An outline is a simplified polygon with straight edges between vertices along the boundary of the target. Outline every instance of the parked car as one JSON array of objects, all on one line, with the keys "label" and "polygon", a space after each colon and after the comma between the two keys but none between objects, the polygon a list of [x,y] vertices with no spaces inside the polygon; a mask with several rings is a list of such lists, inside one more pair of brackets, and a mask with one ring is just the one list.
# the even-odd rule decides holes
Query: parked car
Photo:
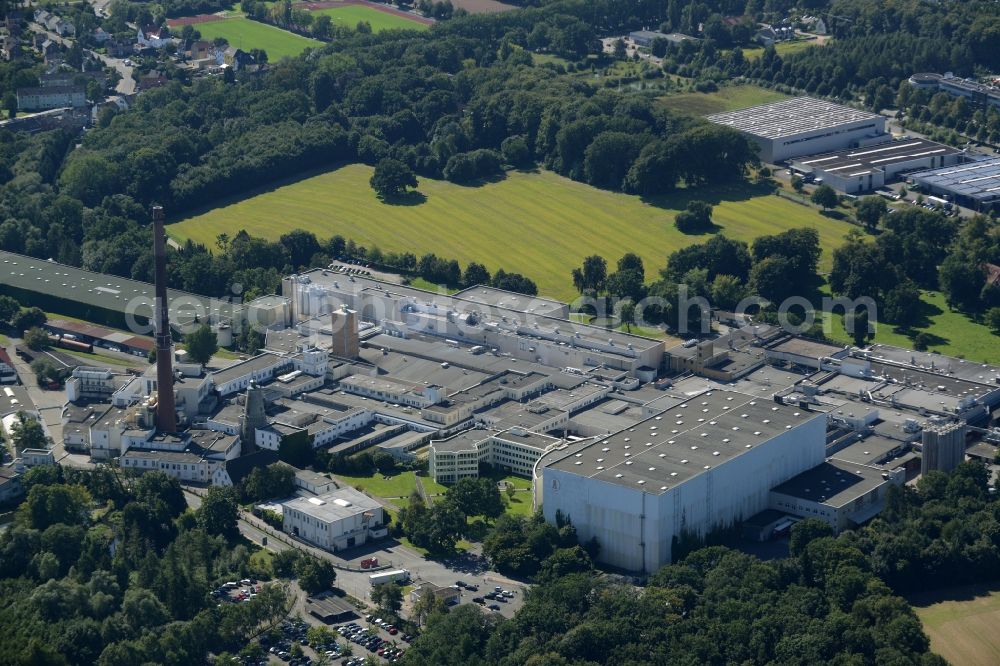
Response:
[{"label": "parked car", "polygon": [[491,610],[495,611],[499,611],[501,607],[497,604],[491,604],[487,607]]}]

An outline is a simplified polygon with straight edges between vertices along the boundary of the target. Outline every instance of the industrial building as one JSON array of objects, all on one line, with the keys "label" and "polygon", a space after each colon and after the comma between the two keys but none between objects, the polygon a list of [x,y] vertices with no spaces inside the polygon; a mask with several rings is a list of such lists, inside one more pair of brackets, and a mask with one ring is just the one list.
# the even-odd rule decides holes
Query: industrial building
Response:
[{"label": "industrial building", "polygon": [[910,180],[928,193],[939,196],[943,196],[958,204],[984,213],[1000,208],[1000,158],[989,158],[956,166],[917,172],[910,175]]},{"label": "industrial building", "polygon": [[547,520],[554,522],[557,512],[573,521],[582,542],[595,537],[601,545],[600,560],[608,564],[628,570],[650,572],[671,561],[673,542],[686,536],[704,536],[713,529],[726,527],[768,508],[770,489],[824,462],[826,415],[727,389],[707,390],[654,417],[618,433],[552,459],[543,469],[544,496],[543,511]]},{"label": "industrial building", "polygon": [[582,369],[598,367],[624,371],[636,380],[649,381],[655,377],[663,360],[663,342],[573,322],[563,318],[563,305],[548,299],[536,299],[478,287],[450,296],[324,269],[317,269],[282,279],[282,295],[290,299],[292,326],[299,326],[317,318],[325,318],[335,312],[357,313],[359,336],[363,340],[379,332],[403,338],[421,335],[443,338],[453,345],[466,344],[484,351],[488,349],[549,367]]},{"label": "industrial building", "polygon": [[[133,331],[139,334],[152,335],[153,324],[154,285],[113,275],[97,273],[55,262],[0,250],[0,292],[24,302],[30,302],[44,309],[72,315],[77,318]],[[234,324],[237,332],[245,319],[244,305],[176,290],[168,289],[169,315],[172,326],[182,326],[197,321],[210,323],[217,332],[220,346],[232,345]]]},{"label": "industrial building", "polygon": [[387,533],[382,506],[375,500],[352,488],[344,488],[314,497],[293,499],[282,503],[283,531],[301,538],[329,551],[336,551],[364,544],[368,539],[384,537]]},{"label": "industrial building", "polygon": [[810,97],[799,97],[740,110],[706,116],[709,121],[736,129],[758,143],[761,161],[773,163],[804,155],[811,155],[882,143],[891,138],[886,132],[886,117]]},{"label": "industrial building", "polygon": [[514,428],[499,433],[475,429],[465,431],[443,440],[432,440],[428,455],[430,476],[438,483],[454,483],[464,478],[478,478],[480,465],[485,463],[503,471],[530,478],[535,464],[546,451],[559,446],[563,443],[561,439],[528,431],[521,428]]},{"label": "industrial building", "polygon": [[913,88],[944,92],[950,95],[963,97],[984,108],[991,106],[1000,110],[1000,87],[981,84],[977,81],[954,76],[950,71],[944,74],[932,73],[918,73],[911,76],[908,81]]},{"label": "industrial building", "polygon": [[837,532],[866,522],[882,511],[889,485],[902,485],[905,477],[901,469],[889,471],[875,467],[845,462],[837,459],[831,459],[818,466],[802,473],[773,489],[770,494],[770,508],[802,518],[816,518],[828,523]]},{"label": "industrial building", "polygon": [[672,46],[677,46],[686,41],[691,41],[695,42],[700,41],[696,38],[680,33],[665,33],[657,31],[643,30],[629,32],[628,39],[637,46],[647,48],[651,47],[655,40],[660,39],[667,41]]},{"label": "industrial building", "polygon": [[813,175],[817,182],[821,182],[841,192],[852,194],[875,190],[908,172],[951,166],[957,164],[964,159],[964,151],[948,146],[923,139],[903,139],[882,144],[817,155],[812,155],[796,158],[791,161],[792,169],[800,173]]}]

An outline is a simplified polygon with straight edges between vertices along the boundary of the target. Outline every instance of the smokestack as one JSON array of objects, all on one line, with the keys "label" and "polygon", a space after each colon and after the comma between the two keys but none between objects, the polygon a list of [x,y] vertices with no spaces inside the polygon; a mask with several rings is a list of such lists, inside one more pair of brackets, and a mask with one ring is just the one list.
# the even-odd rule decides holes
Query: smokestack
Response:
[{"label": "smokestack", "polygon": [[173,389],[172,354],[172,342],[170,330],[167,294],[166,260],[165,237],[163,207],[154,204],[152,211],[154,246],[155,280],[155,302],[154,311],[157,375],[157,398],[156,415],[157,429],[164,433],[172,433],[176,431],[176,415]]}]

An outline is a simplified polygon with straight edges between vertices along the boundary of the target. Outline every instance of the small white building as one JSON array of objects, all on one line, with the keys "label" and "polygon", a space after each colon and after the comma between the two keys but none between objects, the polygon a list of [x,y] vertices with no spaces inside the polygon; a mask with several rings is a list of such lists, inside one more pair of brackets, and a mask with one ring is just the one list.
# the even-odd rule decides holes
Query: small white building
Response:
[{"label": "small white building", "polygon": [[301,538],[329,551],[336,551],[364,544],[368,539],[384,537],[387,533],[382,505],[355,489],[343,488],[336,491],[309,498],[297,498],[283,503],[283,531]]}]

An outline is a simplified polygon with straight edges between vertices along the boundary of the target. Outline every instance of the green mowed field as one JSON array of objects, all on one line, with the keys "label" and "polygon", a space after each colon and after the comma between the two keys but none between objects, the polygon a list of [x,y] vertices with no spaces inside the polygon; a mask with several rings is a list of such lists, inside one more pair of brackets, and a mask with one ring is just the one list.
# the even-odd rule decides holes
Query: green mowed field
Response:
[{"label": "green mowed field", "polygon": [[[367,477],[350,476],[335,474],[335,478],[352,487],[358,488],[375,496],[385,498],[401,498],[406,499],[416,488],[416,477],[414,472],[406,471],[386,478],[381,474],[377,473]],[[446,488],[428,477],[421,477],[421,482],[428,493],[434,495],[444,493]]]},{"label": "green mowed field", "polygon": [[930,638],[932,650],[956,666],[990,666],[1000,663],[1000,632],[996,629],[1000,622],[1000,590],[975,586],[909,599]]},{"label": "green mowed field", "polygon": [[663,105],[672,110],[700,116],[742,109],[757,105],[775,102],[788,98],[788,95],[754,85],[726,86],[714,93],[700,93],[694,92],[669,95],[659,98]]},{"label": "green mowed field", "polygon": [[[924,320],[908,334],[897,332],[891,324],[877,324],[874,342],[906,348],[912,348],[915,335],[920,332],[925,332],[933,338],[928,350],[951,356],[960,356],[968,360],[995,364],[1000,363],[1000,338],[992,334],[988,327],[972,320],[964,314],[949,310],[943,294],[939,292],[921,292]],[[850,343],[851,339],[843,328],[843,317],[839,314],[833,314],[825,335],[838,342]]]},{"label": "green mowed field", "polygon": [[371,25],[373,32],[395,29],[403,29],[426,30],[430,26],[404,17],[391,14],[367,7],[353,5],[310,11],[314,15],[329,15],[335,24],[344,25],[354,28],[358,22],[365,21]]},{"label": "green mowed field", "polygon": [[295,227],[310,230],[323,239],[338,233],[362,245],[388,251],[432,252],[461,262],[480,261],[493,271],[500,267],[526,275],[537,283],[540,294],[561,299],[575,298],[570,271],[591,254],[603,255],[611,264],[628,251],[642,256],[648,276],[655,276],[673,250],[708,239],[710,235],[684,235],[673,226],[673,217],[691,199],[705,199],[716,205],[713,221],[726,236],[751,242],[756,237],[798,227],[817,228],[823,248],[822,270],[829,270],[832,249],[840,245],[851,224],[821,216],[817,210],[744,186],[727,189],[684,191],[650,202],[631,196],[597,189],[548,172],[532,173],[512,172],[503,180],[471,188],[421,177],[418,190],[427,200],[409,206],[381,203],[368,184],[373,168],[362,165],[351,165],[266,191],[170,225],[168,235],[181,242],[187,239],[213,247],[220,232],[232,235],[242,228],[252,235],[275,239]]},{"label": "green mowed field", "polygon": [[286,56],[291,57],[299,55],[305,48],[321,46],[322,42],[297,35],[281,29],[245,18],[230,18],[225,20],[200,23],[194,26],[201,34],[203,39],[210,41],[219,37],[225,38],[230,45],[248,51],[255,48],[266,50],[269,61],[276,61]]}]

